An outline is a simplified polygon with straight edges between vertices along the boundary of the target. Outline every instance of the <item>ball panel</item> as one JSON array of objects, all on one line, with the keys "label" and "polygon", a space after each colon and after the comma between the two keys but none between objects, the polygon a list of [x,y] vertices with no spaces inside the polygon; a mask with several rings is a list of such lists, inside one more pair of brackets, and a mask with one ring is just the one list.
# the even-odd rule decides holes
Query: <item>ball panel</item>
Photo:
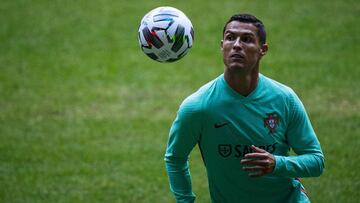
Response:
[{"label": "ball panel", "polygon": [[190,32],[192,40],[194,40],[194,31],[192,27],[191,26]]},{"label": "ball panel", "polygon": [[175,41],[171,49],[172,51],[176,52],[182,47],[184,39],[184,35],[185,29],[182,25],[179,24],[177,27],[174,37],[175,39]]},{"label": "ball panel", "polygon": [[153,45],[157,48],[159,48],[163,46],[164,44],[159,38],[156,34],[156,32],[149,32],[151,31],[147,28],[149,27],[144,27],[142,31],[145,38],[150,48],[151,48],[151,45]]},{"label": "ball panel", "polygon": [[158,60],[158,57],[153,53],[146,53],[147,55],[148,56],[154,60]]},{"label": "ball panel", "polygon": [[179,17],[178,15],[167,13],[159,13],[161,14],[157,14],[153,16],[153,20],[154,22],[165,21],[174,22],[174,19],[173,18]]}]

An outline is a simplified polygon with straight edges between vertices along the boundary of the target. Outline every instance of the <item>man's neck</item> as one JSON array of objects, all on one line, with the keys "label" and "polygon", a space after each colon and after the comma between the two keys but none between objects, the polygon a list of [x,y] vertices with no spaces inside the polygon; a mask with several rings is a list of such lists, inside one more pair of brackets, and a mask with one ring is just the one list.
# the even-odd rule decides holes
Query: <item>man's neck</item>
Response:
[{"label": "man's neck", "polygon": [[225,80],[231,88],[243,96],[247,96],[257,87],[259,75],[259,71],[257,70],[254,71],[250,73],[245,74],[239,72],[235,73],[225,68],[224,75]]}]

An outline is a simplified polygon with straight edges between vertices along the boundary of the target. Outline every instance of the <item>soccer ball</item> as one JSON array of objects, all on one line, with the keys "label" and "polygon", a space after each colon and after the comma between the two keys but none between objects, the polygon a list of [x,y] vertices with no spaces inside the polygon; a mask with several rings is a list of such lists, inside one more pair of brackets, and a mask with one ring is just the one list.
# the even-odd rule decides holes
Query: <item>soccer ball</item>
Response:
[{"label": "soccer ball", "polygon": [[138,37],[139,43],[141,48],[146,55],[155,60],[161,62],[173,62],[180,59],[186,55],[192,46],[194,38],[194,33],[192,23],[182,11],[172,7],[159,7],[152,10],[143,17],[139,26]]}]

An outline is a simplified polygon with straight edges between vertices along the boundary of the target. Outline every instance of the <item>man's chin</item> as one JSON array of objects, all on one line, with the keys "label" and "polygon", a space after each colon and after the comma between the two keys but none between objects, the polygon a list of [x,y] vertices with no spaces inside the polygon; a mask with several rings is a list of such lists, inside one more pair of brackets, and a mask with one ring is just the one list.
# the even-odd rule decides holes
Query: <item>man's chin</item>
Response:
[{"label": "man's chin", "polygon": [[235,63],[232,63],[228,65],[228,68],[232,70],[242,70],[246,69],[246,66],[242,63],[237,63],[239,62]]}]

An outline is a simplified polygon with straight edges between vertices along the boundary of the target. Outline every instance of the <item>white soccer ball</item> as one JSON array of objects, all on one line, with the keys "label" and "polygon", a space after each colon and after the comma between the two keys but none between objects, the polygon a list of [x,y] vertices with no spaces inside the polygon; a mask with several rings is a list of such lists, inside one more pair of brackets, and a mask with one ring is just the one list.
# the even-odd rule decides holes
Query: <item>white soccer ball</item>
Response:
[{"label": "white soccer ball", "polygon": [[144,53],[151,58],[160,62],[173,62],[180,59],[186,55],[192,46],[194,38],[194,33],[192,24],[188,17],[181,11],[172,7],[159,7],[152,10],[142,18],[138,33],[138,38],[140,46]]}]

